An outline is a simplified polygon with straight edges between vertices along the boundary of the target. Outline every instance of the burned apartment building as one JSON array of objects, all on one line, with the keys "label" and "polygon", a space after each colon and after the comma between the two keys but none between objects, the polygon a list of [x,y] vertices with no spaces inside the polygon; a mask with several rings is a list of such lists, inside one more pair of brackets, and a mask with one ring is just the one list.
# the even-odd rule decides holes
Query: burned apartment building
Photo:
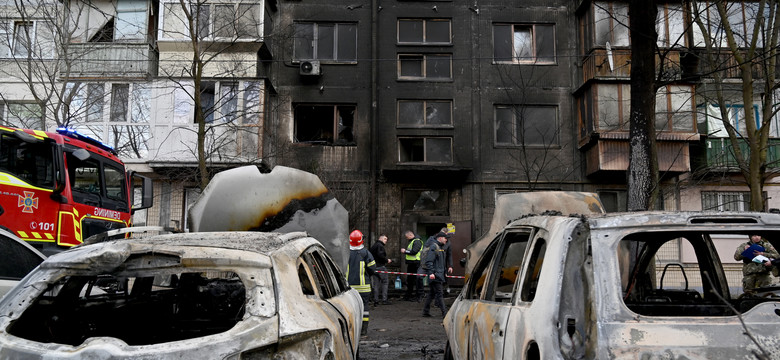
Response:
[{"label": "burned apartment building", "polygon": [[[64,124],[78,128],[116,147],[128,166],[155,179],[155,207],[136,214],[136,224],[161,225],[186,229],[186,209],[198,194],[198,118],[205,124],[204,156],[210,172],[251,163],[268,169],[281,164],[317,174],[350,213],[350,226],[362,230],[370,240],[387,233],[392,253],[406,245],[400,234],[409,228],[426,238],[448,223],[455,224],[454,248],[456,253],[487,231],[498,195],[539,189],[598,192],[608,211],[625,210],[631,56],[628,5],[626,1],[394,0],[349,1],[271,0],[251,4],[233,0],[179,2],[147,0],[94,1],[74,0],[60,3],[78,17],[70,20],[76,31],[65,47],[51,46],[59,18],[42,11],[26,15],[10,4],[3,9],[0,117],[4,124],[50,128]],[[694,13],[714,23],[712,7],[697,10],[678,1],[658,2],[658,45],[666,73],[657,97],[656,127],[662,195],[658,207],[668,210],[746,210],[749,190],[734,163],[705,63],[704,31],[693,26]],[[19,64],[34,58],[70,64],[59,72],[58,82],[74,84],[50,99],[70,99],[67,116],[53,107],[39,112]],[[777,207],[772,170],[777,170],[777,119],[771,118],[765,190],[768,208]],[[740,81],[733,71],[727,77],[732,87],[727,94],[728,116],[736,127],[744,127],[745,110],[758,105],[745,104],[734,85]],[[746,34],[756,10],[753,2],[735,2],[733,21],[742,23]],[[762,105],[763,94],[753,97]]]}]

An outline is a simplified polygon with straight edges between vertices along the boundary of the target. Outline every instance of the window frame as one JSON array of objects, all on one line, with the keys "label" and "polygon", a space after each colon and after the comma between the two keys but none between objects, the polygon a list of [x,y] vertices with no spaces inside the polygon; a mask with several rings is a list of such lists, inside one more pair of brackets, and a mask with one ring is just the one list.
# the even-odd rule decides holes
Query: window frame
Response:
[{"label": "window frame", "polygon": [[[541,148],[560,148],[561,144],[561,123],[558,105],[543,105],[529,104],[517,105],[495,104],[493,114],[493,138],[495,147],[518,147]],[[525,110],[518,110],[518,108],[529,109],[552,109],[555,113],[555,124],[553,137],[552,141],[547,142],[547,137],[544,138],[542,143],[527,143],[517,133],[520,129],[520,125],[518,121],[526,119],[524,115],[522,119],[518,119],[518,113]],[[500,109],[510,109],[512,118],[511,121],[511,134],[512,142],[499,142],[499,135],[500,127],[499,112]],[[523,121],[523,131],[529,131],[525,127],[527,121]]]},{"label": "window frame", "polygon": [[[399,53],[397,56],[397,81],[415,81],[438,82],[451,82],[453,78],[452,54],[440,53],[433,54],[407,53]],[[440,77],[428,76],[429,67],[435,67],[435,64],[432,64],[433,58],[441,58],[440,61],[447,61],[449,66],[447,77]],[[419,62],[419,75],[403,75],[405,61],[408,67],[411,62]]]},{"label": "window frame", "polygon": [[[396,24],[396,45],[452,45],[452,20],[444,18],[398,18]],[[421,24],[420,28],[422,41],[401,41],[401,22],[420,22]],[[429,33],[428,35],[429,22],[446,22],[449,29],[447,41],[428,41]]]},{"label": "window frame", "polygon": [[[701,191],[701,205],[702,211],[750,211],[751,196],[749,191]],[[723,199],[728,196],[735,196],[739,198],[735,204],[737,209],[727,205],[733,202],[731,201],[727,202]],[[714,207],[706,203],[715,201]],[[767,194],[765,191],[762,196],[767,199]]]},{"label": "window frame", "polygon": [[[423,137],[415,136],[399,136],[397,140],[398,148],[398,164],[419,164],[442,165],[453,165],[453,153],[454,149],[453,144],[453,138],[450,136],[427,136]],[[430,161],[428,153],[429,140],[433,140],[434,139],[449,139],[449,157],[449,161]],[[413,158],[413,156],[403,156],[404,154],[411,155],[412,151],[402,151],[405,149],[411,149],[407,146],[405,147],[401,142],[408,141],[415,141],[418,140],[422,140],[423,157],[423,161],[415,161],[411,160],[404,161],[404,157]],[[412,147],[419,146],[419,145],[413,143]]]},{"label": "window frame", "polygon": [[[358,22],[323,22],[301,21],[295,21],[293,25],[294,29],[292,63],[298,63],[313,60],[323,63],[338,64],[356,64],[358,61]],[[320,27],[332,26],[333,30],[331,35],[332,47],[331,51],[332,55],[331,59],[320,57],[320,46],[322,45],[320,41]],[[355,43],[352,50],[354,55],[350,58],[340,58],[341,42],[349,39]],[[311,25],[310,33],[312,37],[310,41],[299,34],[299,27]],[[311,47],[311,56],[299,53],[299,49],[303,48],[307,45]],[[354,38],[348,37],[349,33],[349,28],[353,28]],[[344,31],[348,32],[342,37]],[[340,30],[343,26],[345,30]],[[307,43],[298,43],[303,41]]]},{"label": "window frame", "polygon": [[[492,58],[493,64],[534,65],[557,65],[557,56],[556,25],[549,23],[492,23],[493,39],[493,51]],[[530,50],[528,57],[522,57],[516,52],[519,46],[517,35],[520,29],[528,29]],[[509,60],[506,60],[504,56],[499,57],[499,50],[507,51],[499,43],[499,35],[504,27],[509,27],[511,43]],[[545,41],[541,28],[547,28],[552,38],[551,49],[546,49],[552,53],[548,56],[540,55],[540,48],[549,43]]]},{"label": "window frame", "polygon": [[[255,15],[258,19],[262,17],[263,11],[259,4],[242,2],[224,1],[226,2],[206,3],[188,2],[190,12],[196,13],[194,7],[198,6],[205,7],[207,10],[198,12],[194,22],[198,32],[198,41],[213,41],[218,42],[223,41],[252,42],[261,38],[263,20],[257,20],[251,31],[240,31],[247,29],[239,28],[241,20],[246,17],[240,15],[251,13],[251,11],[242,11],[241,6],[250,6],[250,10],[254,9]],[[189,41],[189,35],[187,35],[187,25],[183,20],[182,11],[180,3],[173,1],[162,1],[160,7],[161,18],[159,22],[161,28],[157,30],[160,35],[158,41]],[[230,19],[235,30],[231,36],[216,36],[217,29],[215,27],[218,6],[232,6],[236,17]],[[242,36],[246,33],[252,33],[251,36]],[[205,19],[206,25],[201,24]],[[203,32],[208,32],[204,37]],[[204,12],[208,14],[203,16]]]},{"label": "window frame", "polygon": [[[396,104],[396,123],[398,128],[453,128],[453,101],[448,99],[439,100],[437,99],[397,99]],[[429,114],[428,108],[431,103],[445,104],[448,105],[449,116],[447,123],[435,123],[431,124],[428,122]],[[421,122],[406,123],[402,123],[401,119],[404,112],[402,112],[402,103],[420,103],[422,106]]]},{"label": "window frame", "polygon": [[[292,107],[293,129],[292,139],[295,144],[321,145],[332,146],[356,146],[355,133],[355,125],[358,114],[357,104],[318,103],[293,103]],[[332,107],[333,111],[330,121],[332,136],[329,138],[312,139],[302,141],[298,139],[299,127],[305,125],[315,122],[314,117],[317,111],[315,108],[325,108]],[[340,129],[341,123],[338,121],[346,118],[341,115],[343,110],[351,110],[352,112],[352,123],[348,126],[344,125],[344,130],[349,129],[348,136],[342,137]],[[301,124],[304,120],[298,116],[305,116],[297,111],[304,107],[312,107],[311,111],[312,119],[306,119],[308,124]],[[325,127],[320,127],[319,130],[325,130]]]}]

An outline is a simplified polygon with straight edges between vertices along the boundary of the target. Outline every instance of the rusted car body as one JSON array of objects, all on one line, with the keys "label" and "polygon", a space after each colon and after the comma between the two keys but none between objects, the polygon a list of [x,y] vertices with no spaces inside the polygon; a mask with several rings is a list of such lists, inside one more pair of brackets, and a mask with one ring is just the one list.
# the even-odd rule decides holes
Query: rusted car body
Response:
[{"label": "rusted car body", "polygon": [[249,359],[259,358],[292,359],[356,359],[363,308],[359,294],[348,286],[342,273],[319,242],[303,233],[211,232],[157,235],[126,240],[116,240],[81,246],[48,258],[0,301],[0,359],[44,358],[73,359]]},{"label": "rusted car body", "polygon": [[[506,225],[485,248],[480,259],[474,262],[471,277],[444,319],[448,340],[445,358],[470,359],[780,359],[780,299],[776,287],[758,289],[757,293],[731,296],[735,285],[728,282],[720,258],[733,255],[733,248],[726,254],[718,254],[712,239],[731,238],[747,240],[749,234],[758,233],[771,242],[780,244],[780,214],[756,213],[643,212],[612,215],[596,214],[571,216],[561,215],[528,215]],[[684,252],[694,257],[683,263],[668,261],[669,254]]]}]

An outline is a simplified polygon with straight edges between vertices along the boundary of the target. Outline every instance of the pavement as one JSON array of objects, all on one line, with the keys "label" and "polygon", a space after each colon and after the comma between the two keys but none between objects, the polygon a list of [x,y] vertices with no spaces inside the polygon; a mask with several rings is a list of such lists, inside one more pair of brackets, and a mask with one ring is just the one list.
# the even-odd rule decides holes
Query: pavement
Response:
[{"label": "pavement", "polygon": [[[384,305],[370,306],[370,319],[367,335],[362,337],[360,343],[360,359],[365,360],[427,359],[442,359],[446,341],[446,336],[442,323],[443,318],[438,308],[432,305],[431,317],[422,317],[423,302],[411,302],[402,300],[403,292],[398,290],[392,290],[389,295],[390,305]],[[450,294],[445,294],[445,304],[449,307],[455,299],[455,290]]]}]

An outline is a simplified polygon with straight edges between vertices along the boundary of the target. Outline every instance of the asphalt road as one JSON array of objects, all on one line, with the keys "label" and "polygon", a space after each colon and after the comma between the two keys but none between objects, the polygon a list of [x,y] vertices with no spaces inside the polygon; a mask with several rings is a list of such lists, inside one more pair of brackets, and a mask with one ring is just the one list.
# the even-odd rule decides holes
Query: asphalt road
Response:
[{"label": "asphalt road", "polygon": [[[401,292],[393,292],[390,296],[391,305],[384,305],[372,306],[370,310],[370,318],[368,334],[361,338],[359,351],[361,360],[442,359],[446,341],[446,337],[439,309],[432,305],[431,311],[432,317],[422,317],[423,302],[415,302],[401,301]],[[445,302],[449,308],[454,299],[455,293],[445,295]]]}]

